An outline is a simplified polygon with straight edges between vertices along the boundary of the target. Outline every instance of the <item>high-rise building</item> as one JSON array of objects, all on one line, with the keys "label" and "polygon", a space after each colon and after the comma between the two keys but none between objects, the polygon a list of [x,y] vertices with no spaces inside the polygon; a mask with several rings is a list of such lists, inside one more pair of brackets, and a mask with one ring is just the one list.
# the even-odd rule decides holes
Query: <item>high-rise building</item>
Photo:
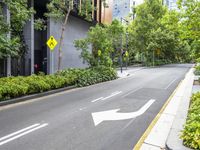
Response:
[{"label": "high-rise building", "polygon": [[177,5],[177,0],[164,0],[164,5],[165,5],[171,10],[176,10],[178,8]]}]

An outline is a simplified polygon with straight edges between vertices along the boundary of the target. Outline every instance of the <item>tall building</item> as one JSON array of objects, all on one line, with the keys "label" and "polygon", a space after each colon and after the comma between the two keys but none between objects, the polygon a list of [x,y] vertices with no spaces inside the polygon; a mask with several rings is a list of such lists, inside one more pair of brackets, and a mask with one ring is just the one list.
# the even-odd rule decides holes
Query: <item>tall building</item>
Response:
[{"label": "tall building", "polygon": [[137,6],[143,3],[145,1],[143,0],[113,0],[113,13],[112,15],[113,19],[117,19],[120,20],[122,18],[127,18],[129,15],[129,17],[133,16],[132,8]]},{"label": "tall building", "polygon": [[164,5],[166,5],[170,10],[174,10],[178,9],[177,4],[177,0],[164,0]]}]

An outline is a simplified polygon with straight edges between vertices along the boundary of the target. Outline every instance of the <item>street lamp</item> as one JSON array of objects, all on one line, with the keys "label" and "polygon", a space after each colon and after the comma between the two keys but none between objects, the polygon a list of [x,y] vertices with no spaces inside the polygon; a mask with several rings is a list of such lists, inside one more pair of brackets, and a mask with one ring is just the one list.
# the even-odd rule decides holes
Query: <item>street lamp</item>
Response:
[{"label": "street lamp", "polygon": [[[121,33],[121,44],[120,58],[121,74],[123,69],[122,70],[123,65],[122,67],[123,64],[123,60],[122,58],[123,52],[122,47],[123,43],[122,42],[123,42],[122,35]],[[128,33],[126,30],[126,52],[128,49]],[[122,25],[124,20],[128,26],[129,21],[125,19],[122,17],[121,18],[121,21]],[[127,68],[127,58],[126,60],[126,70]]]}]

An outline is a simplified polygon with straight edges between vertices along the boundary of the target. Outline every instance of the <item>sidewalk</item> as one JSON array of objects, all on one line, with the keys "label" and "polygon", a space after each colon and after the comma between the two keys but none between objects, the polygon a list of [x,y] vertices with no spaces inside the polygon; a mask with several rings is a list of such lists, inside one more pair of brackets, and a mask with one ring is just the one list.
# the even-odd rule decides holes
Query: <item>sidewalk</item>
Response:
[{"label": "sidewalk", "polygon": [[189,149],[185,147],[182,144],[182,142],[179,137],[180,136],[180,132],[183,128],[183,123],[184,125],[187,115],[187,111],[189,106],[190,98],[192,93],[193,83],[194,79],[193,68],[186,74],[185,78],[179,85],[174,92],[167,101],[159,113],[152,122],[135,147],[134,150],[162,150],[166,149],[181,150],[185,150]]}]

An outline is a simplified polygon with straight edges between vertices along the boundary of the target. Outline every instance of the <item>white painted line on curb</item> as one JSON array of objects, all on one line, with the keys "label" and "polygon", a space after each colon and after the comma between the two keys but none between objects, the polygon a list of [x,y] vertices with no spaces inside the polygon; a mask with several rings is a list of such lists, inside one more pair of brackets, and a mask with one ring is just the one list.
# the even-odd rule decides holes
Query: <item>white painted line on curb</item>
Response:
[{"label": "white painted line on curb", "polygon": [[2,141],[6,139],[16,135],[30,129],[40,125],[41,124],[35,124],[31,126],[30,126],[18,131],[8,135],[1,138],[0,137],[0,141]]},{"label": "white painted line on curb", "polygon": [[174,79],[167,85],[168,86],[163,89],[168,89],[177,79],[177,78]]},{"label": "white painted line on curb", "polygon": [[[46,122],[45,124],[41,124],[40,126],[40,124],[36,124],[31,126],[18,131],[14,133],[13,133],[1,138],[3,140],[4,139],[8,139],[6,140],[5,140],[1,142],[0,141],[0,146],[5,144],[16,139],[21,137],[34,131],[44,127],[48,125]],[[23,132],[24,131],[26,132]],[[21,133],[22,132],[24,133]],[[19,134],[20,133],[22,134]],[[16,135],[17,134],[19,135]],[[14,136],[15,135],[17,136]],[[14,137],[11,137],[12,136]],[[10,137],[12,138],[9,138]]]},{"label": "white painted line on curb", "polygon": [[92,102],[95,102],[100,100],[104,98],[103,97],[99,97],[101,98],[98,98],[94,100],[90,101]]},{"label": "white painted line on curb", "polygon": [[123,92],[121,91],[118,92],[114,94],[110,94],[112,95],[106,97],[102,99],[103,101],[108,99],[121,93]]}]

